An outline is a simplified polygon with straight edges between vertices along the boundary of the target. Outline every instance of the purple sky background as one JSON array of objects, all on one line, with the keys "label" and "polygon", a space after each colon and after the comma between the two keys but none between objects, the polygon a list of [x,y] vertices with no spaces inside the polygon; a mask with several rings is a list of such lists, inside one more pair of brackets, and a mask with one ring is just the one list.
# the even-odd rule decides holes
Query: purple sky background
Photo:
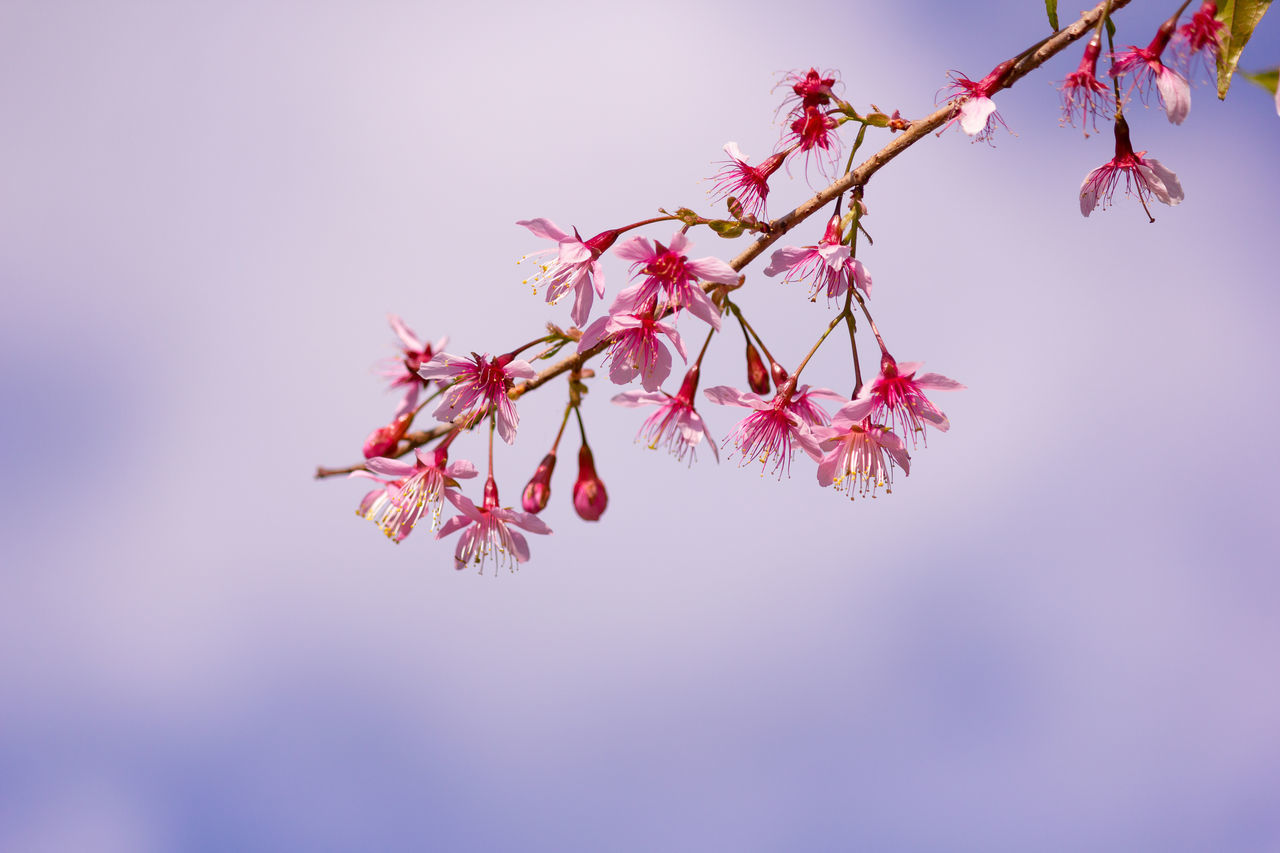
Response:
[{"label": "purple sky background", "polygon": [[[1280,850],[1280,584],[1275,492],[1280,456],[1266,429],[1279,417],[1274,250],[1280,202],[1280,119],[1265,92],[1240,80],[1224,105],[1202,84],[1182,128],[1139,106],[1130,113],[1135,143],[1178,173],[1188,200],[1150,225],[1133,199],[1085,220],[1075,201],[1082,176],[1111,156],[1109,139],[1058,127],[1055,82],[1076,65],[1076,48],[996,98],[1011,129],[990,148],[953,132],[921,142],[868,185],[872,309],[895,355],[964,381],[970,390],[938,397],[954,427],[922,448],[891,496],[851,503],[816,486],[806,460],[783,482],[703,456],[691,470],[630,441],[644,413],[608,405],[614,386],[597,378],[583,410],[611,505],[599,525],[580,523],[568,505],[576,444],[568,440],[531,564],[496,578],[452,571],[452,546],[417,532],[398,548],[352,514],[363,487],[310,479],[315,464],[346,464],[395,405],[369,367],[392,350],[387,311],[458,352],[504,350],[569,314],[531,295],[514,260],[544,246],[513,222],[541,215],[590,233],[684,203],[706,210],[703,182],[730,138],[758,161],[775,142],[776,71],[813,65],[840,69],[850,101],[922,116],[951,68],[976,77],[1048,32],[1041,3],[841,3],[486,6],[475,11],[400,2],[9,2],[0,8],[0,260],[5,488],[0,634],[0,849],[17,851],[314,850]],[[800,359],[832,311],[763,276],[754,264],[740,302],[784,362]],[[503,500],[511,503],[552,439],[564,394],[553,386],[520,401],[521,439],[496,455]],[[740,337],[733,328],[704,364],[703,385],[744,383]],[[1119,15],[1119,43],[1145,42],[1170,6],[1137,0]],[[838,340],[819,353],[805,376],[848,392],[847,348]],[[1248,69],[1280,62],[1280,28],[1268,16],[1245,55]],[[774,216],[810,195],[799,172],[770,197]],[[739,251],[704,231],[694,233],[693,257]],[[740,413],[701,405],[715,435],[726,435]],[[625,280],[625,264],[608,259],[610,299]],[[483,460],[475,440],[454,456]],[[816,218],[794,241],[814,242]]]}]

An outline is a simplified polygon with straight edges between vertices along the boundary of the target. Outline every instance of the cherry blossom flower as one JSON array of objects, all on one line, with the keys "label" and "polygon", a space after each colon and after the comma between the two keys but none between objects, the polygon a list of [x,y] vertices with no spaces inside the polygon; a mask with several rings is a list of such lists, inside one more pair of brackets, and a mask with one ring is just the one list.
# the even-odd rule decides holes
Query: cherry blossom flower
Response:
[{"label": "cherry blossom flower", "polygon": [[825,388],[812,388],[807,385],[801,385],[794,390],[785,404],[786,408],[801,419],[811,429],[818,426],[825,426],[831,422],[831,418],[827,411],[814,401],[819,399],[842,400],[846,399],[836,392]]},{"label": "cherry blossom flower", "polygon": [[819,72],[814,68],[810,68],[807,72],[795,71],[787,73],[774,89],[785,86],[790,88],[791,93],[785,96],[779,107],[779,111],[786,109],[789,119],[797,116],[807,109],[828,105],[834,96],[834,87],[838,84],[834,71]]},{"label": "cherry blossom flower", "polygon": [[416,407],[421,389],[429,383],[418,375],[418,370],[422,364],[428,361],[437,353],[441,352],[448,342],[448,337],[443,337],[433,344],[423,343],[415,333],[405,325],[399,316],[388,314],[388,321],[400,341],[402,352],[400,356],[385,360],[377,372],[389,380],[392,388],[404,387],[405,393],[395,412],[395,416],[399,417],[411,411]]},{"label": "cherry blossom flower", "polygon": [[1170,123],[1181,124],[1188,116],[1191,104],[1190,87],[1187,79],[1162,63],[1161,56],[1170,39],[1176,25],[1176,15],[1161,25],[1152,41],[1146,48],[1130,45],[1128,51],[1113,57],[1110,73],[1112,77],[1131,76],[1130,91],[1137,90],[1144,103],[1148,100],[1153,81],[1161,104]]},{"label": "cherry blossom flower", "polygon": [[522,494],[522,506],[525,511],[533,514],[537,514],[546,508],[551,493],[550,480],[556,464],[557,458],[557,453],[553,450],[542,459],[531,479],[527,484]]},{"label": "cherry blossom flower", "polygon": [[891,493],[893,468],[895,464],[909,475],[909,458],[903,441],[887,427],[871,421],[870,414],[875,404],[869,397],[847,402],[835,415],[831,427],[817,427],[814,432],[826,454],[818,464],[817,477],[820,486],[834,485],[851,497],[874,495],[877,488],[883,486]]},{"label": "cherry blossom flower", "polygon": [[783,145],[789,152],[804,155],[806,173],[811,162],[816,159],[820,173],[825,176],[829,175],[834,167],[840,152],[840,140],[836,132],[839,122],[816,106],[807,106],[789,125],[790,133],[783,139]]},{"label": "cherry blossom flower", "polygon": [[728,386],[716,386],[703,391],[706,397],[717,404],[739,406],[752,409],[752,413],[739,423],[726,441],[734,444],[742,466],[758,460],[765,466],[770,458],[775,458],[774,472],[781,478],[783,471],[789,474],[790,464],[798,448],[815,460],[821,459],[820,449],[809,425],[788,406],[791,395],[781,392],[767,402],[754,392],[743,392]]},{"label": "cherry blossom flower", "polygon": [[769,190],[768,179],[782,164],[788,152],[783,151],[773,154],[758,166],[751,166],[748,162],[749,158],[740,151],[736,142],[731,141],[725,144],[724,149],[731,159],[723,163],[721,168],[714,177],[715,182],[711,196],[712,201],[719,201],[731,196],[737,199],[746,215],[758,218],[766,218],[766,200]]},{"label": "cherry blossom flower", "polygon": [[688,370],[677,394],[673,396],[661,391],[651,392],[633,390],[616,395],[611,399],[615,404],[631,407],[653,404],[658,406],[657,410],[645,420],[637,434],[637,441],[642,434],[650,448],[657,449],[659,445],[664,445],[677,460],[683,461],[688,454],[690,466],[696,458],[696,449],[705,435],[709,447],[718,462],[718,449],[704,421],[694,408],[693,398],[697,388],[700,368],[697,363]]},{"label": "cherry blossom flower", "polygon": [[958,72],[950,72],[952,83],[947,87],[957,93],[953,98],[954,109],[951,117],[939,134],[958,121],[962,131],[976,141],[980,140],[991,143],[996,122],[1008,129],[990,96],[1004,87],[1002,80],[1013,64],[1013,60],[1006,60],[980,80],[975,82]]},{"label": "cherry blossom flower", "polygon": [[1175,206],[1184,199],[1184,193],[1176,175],[1155,159],[1144,157],[1146,151],[1134,153],[1130,140],[1128,125],[1123,116],[1118,116],[1115,125],[1115,155],[1112,160],[1093,170],[1085,177],[1080,190],[1080,210],[1085,217],[1100,205],[1104,208],[1111,204],[1113,194],[1123,177],[1126,194],[1136,194],[1147,213],[1151,222],[1155,221],[1148,207],[1148,198],[1153,197],[1166,205]]},{"label": "cherry blossom flower", "polygon": [[1066,77],[1059,87],[1062,98],[1063,120],[1075,127],[1075,117],[1079,115],[1084,132],[1087,137],[1091,126],[1096,133],[1096,123],[1098,112],[1112,101],[1108,86],[1096,78],[1096,69],[1101,46],[1101,39],[1096,33],[1086,46],[1078,69]]},{"label": "cherry blossom flower", "polygon": [[456,480],[474,477],[479,473],[471,462],[463,460],[448,464],[448,447],[439,447],[432,451],[417,450],[414,463],[379,456],[365,461],[367,471],[352,472],[352,477],[367,477],[384,483],[384,487],[366,495],[357,513],[374,522],[393,542],[403,541],[422,517],[428,513],[431,517],[431,530],[438,526],[445,485],[457,485]]},{"label": "cherry blossom flower", "polygon": [[468,359],[445,353],[439,353],[420,368],[419,375],[426,379],[450,380],[452,383],[444,395],[443,401],[433,414],[437,420],[456,423],[472,416],[483,416],[491,407],[496,413],[496,427],[501,438],[509,444],[513,442],[519,420],[513,403],[507,395],[508,386],[513,379],[533,379],[537,371],[526,361],[513,359],[511,354],[496,357],[474,354]]},{"label": "cherry blossom flower", "polygon": [[593,299],[593,291],[603,299],[605,291],[605,281],[602,267],[599,261],[600,256],[612,246],[620,232],[609,229],[584,242],[575,230],[571,236],[547,219],[539,218],[531,220],[523,220],[516,223],[527,228],[536,236],[556,241],[557,248],[534,253],[528,257],[556,252],[557,258],[541,266],[541,271],[532,279],[525,281],[543,282],[547,285],[546,300],[548,304],[555,303],[572,290],[576,294],[570,316],[572,321],[577,326],[585,325],[589,317]]},{"label": "cherry blossom flower", "polygon": [[621,292],[611,308],[611,312],[636,312],[646,308],[661,295],[666,296],[661,306],[672,309],[686,308],[694,315],[720,330],[719,310],[704,291],[695,284],[697,279],[724,284],[737,284],[742,276],[726,263],[712,256],[690,261],[685,253],[691,245],[684,232],[676,231],[668,246],[637,235],[620,243],[614,250],[618,256],[631,261],[633,274],[643,276],[642,280]]},{"label": "cherry blossom flower", "polygon": [[666,335],[683,360],[687,361],[687,354],[681,338],[673,325],[668,325],[657,321],[651,310],[640,313],[615,313],[599,318],[585,329],[578,344],[578,352],[582,352],[604,340],[613,340],[605,359],[610,365],[610,379],[616,384],[629,384],[638,374],[646,391],[656,391],[671,373],[673,361],[670,353],[658,334]]},{"label": "cherry blossom flower", "polygon": [[936,373],[917,374],[923,363],[913,362],[898,363],[886,352],[882,352],[880,374],[858,394],[857,400],[869,400],[872,404],[868,414],[873,422],[896,424],[903,435],[910,435],[914,447],[918,436],[924,436],[926,424],[944,432],[949,429],[949,420],[924,394],[924,390],[965,390],[965,385]]},{"label": "cherry blossom flower", "polygon": [[585,443],[579,450],[579,473],[573,488],[573,501],[576,513],[585,521],[597,521],[607,507],[608,497],[604,484],[596,472],[592,452]]},{"label": "cherry blossom flower", "polygon": [[1173,50],[1175,58],[1188,79],[1195,75],[1207,74],[1216,63],[1222,48],[1222,32],[1226,27],[1225,23],[1217,20],[1218,6],[1214,0],[1204,0],[1189,22],[1178,29],[1173,39]]},{"label": "cherry blossom flower", "polygon": [[435,537],[441,539],[463,529],[455,551],[455,568],[460,570],[471,564],[479,565],[481,573],[489,557],[493,556],[496,567],[508,566],[513,572],[518,563],[528,562],[530,554],[526,538],[514,526],[539,535],[551,534],[552,530],[535,515],[498,506],[498,493],[496,483],[491,473],[485,484],[483,504],[479,507],[459,492],[447,489],[446,498],[462,513],[446,521]]},{"label": "cherry blossom flower", "polygon": [[784,283],[813,278],[812,300],[825,288],[829,300],[842,296],[851,283],[869,296],[873,281],[861,261],[851,257],[850,247],[844,245],[840,214],[832,215],[818,246],[784,247],[773,252],[768,266],[764,271],[765,276],[776,276],[782,273]]}]

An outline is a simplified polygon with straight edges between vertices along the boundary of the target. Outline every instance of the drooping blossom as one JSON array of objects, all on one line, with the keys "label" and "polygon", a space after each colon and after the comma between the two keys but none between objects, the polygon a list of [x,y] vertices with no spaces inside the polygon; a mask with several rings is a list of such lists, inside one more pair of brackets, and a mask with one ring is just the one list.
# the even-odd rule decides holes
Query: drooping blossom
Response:
[{"label": "drooping blossom", "polygon": [[828,70],[821,72],[812,67],[806,71],[793,71],[787,73],[775,88],[787,87],[791,92],[784,97],[779,107],[779,112],[786,110],[788,119],[792,119],[802,114],[804,110],[828,105],[834,96],[834,88],[837,84],[836,72]]},{"label": "drooping blossom", "polygon": [[764,273],[767,277],[782,274],[784,283],[812,278],[814,285],[810,295],[813,300],[825,288],[829,300],[843,296],[851,283],[869,296],[873,281],[861,261],[851,257],[851,249],[844,244],[840,216],[836,213],[829,221],[824,235],[817,246],[785,247],[774,251]]},{"label": "drooping blossom", "polygon": [[440,421],[454,423],[473,416],[481,417],[492,407],[496,414],[496,427],[501,438],[509,444],[513,442],[519,420],[513,403],[506,394],[512,379],[533,379],[537,372],[527,361],[515,360],[511,354],[495,357],[473,353],[469,359],[440,352],[419,369],[419,373],[423,378],[449,380],[453,382],[443,396],[443,401],[432,415]]},{"label": "drooping blossom", "polygon": [[477,469],[468,461],[462,459],[449,464],[447,447],[442,446],[429,451],[417,449],[414,464],[391,458],[377,457],[365,461],[366,471],[354,471],[351,477],[366,477],[384,483],[384,487],[366,495],[357,513],[374,522],[393,542],[403,541],[422,517],[429,514],[431,518],[431,529],[438,527],[445,486],[477,475]]},{"label": "drooping blossom", "polygon": [[578,516],[587,521],[597,521],[607,508],[608,496],[603,482],[595,470],[592,452],[587,444],[583,444],[579,452],[579,473],[573,488],[573,503]]},{"label": "drooping blossom", "polygon": [[686,309],[719,331],[721,314],[710,298],[696,283],[697,279],[724,284],[737,284],[741,275],[725,262],[713,257],[690,260],[685,253],[691,245],[684,232],[676,231],[668,246],[637,235],[620,243],[614,250],[618,256],[631,261],[633,274],[641,277],[640,281],[622,291],[611,308],[611,312],[633,312],[647,309],[652,301],[658,301],[660,308]]},{"label": "drooping blossom", "polygon": [[784,137],[783,146],[789,153],[804,154],[806,173],[811,162],[817,161],[819,173],[829,176],[840,153],[840,140],[836,131],[840,123],[817,106],[807,106],[789,125],[790,133]]},{"label": "drooping blossom", "polygon": [[1095,33],[1086,46],[1078,69],[1067,76],[1059,86],[1062,98],[1063,120],[1075,127],[1075,120],[1078,115],[1084,132],[1087,137],[1091,126],[1095,132],[1098,113],[1112,101],[1109,87],[1097,79],[1096,70],[1101,47],[1100,37]]},{"label": "drooping blossom", "polygon": [[939,134],[957,122],[964,133],[976,140],[991,142],[996,123],[1007,127],[990,96],[1004,87],[1003,80],[1014,60],[1006,60],[979,81],[974,81],[957,72],[950,72],[952,83],[945,87],[955,92],[952,98],[953,110],[950,118]]},{"label": "drooping blossom", "polygon": [[740,151],[736,142],[730,141],[723,146],[730,159],[723,162],[720,169],[714,177],[715,183],[711,192],[711,201],[719,201],[729,197],[735,197],[742,206],[744,214],[761,219],[766,218],[766,200],[769,190],[768,179],[782,164],[788,152],[784,151],[773,154],[758,166],[750,166],[749,158]]},{"label": "drooping blossom", "polygon": [[444,337],[432,344],[424,343],[397,315],[388,314],[388,321],[399,339],[402,352],[399,356],[384,360],[377,373],[390,381],[391,388],[405,388],[405,393],[395,412],[395,417],[399,417],[411,411],[416,407],[421,389],[429,383],[418,375],[419,368],[447,345],[448,338]]},{"label": "drooping blossom", "polygon": [[464,495],[454,490],[446,490],[446,498],[462,513],[448,520],[438,532],[436,538],[441,539],[463,529],[455,551],[455,568],[460,570],[471,564],[479,565],[481,573],[489,557],[493,556],[496,567],[508,566],[513,572],[517,563],[528,562],[530,555],[527,540],[514,526],[539,535],[551,534],[552,530],[538,518],[531,514],[499,506],[496,482],[491,473],[485,483],[483,502],[479,508]]},{"label": "drooping blossom", "polygon": [[770,458],[775,458],[773,471],[780,478],[784,472],[789,474],[790,464],[797,449],[802,450],[815,461],[821,458],[820,449],[809,425],[788,406],[791,394],[784,389],[767,402],[754,392],[743,392],[728,386],[716,386],[705,390],[703,395],[716,404],[739,406],[751,409],[752,413],[739,423],[725,441],[734,443],[741,467],[758,460],[765,466]]},{"label": "drooping blossom", "polygon": [[1203,73],[1207,73],[1216,63],[1222,48],[1222,32],[1226,27],[1225,23],[1217,20],[1218,4],[1212,0],[1204,0],[1188,22],[1178,29],[1173,39],[1172,48],[1175,58],[1188,80]]},{"label": "drooping blossom", "polygon": [[557,452],[553,449],[543,459],[536,469],[534,474],[526,486],[522,494],[522,506],[525,511],[533,514],[537,514],[546,508],[551,493],[550,482],[557,460]]},{"label": "drooping blossom", "polygon": [[910,460],[903,441],[885,425],[872,422],[870,415],[875,403],[871,398],[861,398],[849,402],[837,412],[830,427],[817,427],[814,432],[826,454],[818,465],[817,478],[820,485],[825,487],[833,484],[851,497],[870,494],[874,497],[877,488],[884,486],[887,492],[891,492],[893,468],[895,464],[908,474]]},{"label": "drooping blossom", "polygon": [[546,303],[555,303],[572,290],[575,296],[571,314],[572,323],[579,326],[585,325],[589,317],[593,299],[593,292],[603,298],[605,291],[604,271],[599,261],[600,256],[612,246],[620,232],[616,230],[607,230],[583,242],[576,229],[571,236],[548,219],[539,218],[531,220],[523,220],[516,223],[527,228],[536,236],[558,242],[557,248],[533,253],[526,258],[556,252],[556,259],[540,264],[540,272],[527,281],[546,283]]},{"label": "drooping blossom", "polygon": [[412,417],[410,413],[406,413],[397,416],[390,424],[375,429],[366,439],[362,449],[363,454],[366,459],[384,456],[392,453],[412,422]]},{"label": "drooping blossom", "polygon": [[1175,206],[1184,199],[1184,193],[1177,176],[1158,161],[1144,156],[1146,152],[1134,152],[1130,140],[1128,125],[1123,116],[1118,116],[1115,123],[1115,155],[1113,159],[1092,171],[1085,177],[1080,190],[1080,206],[1082,214],[1086,217],[1099,206],[1105,208],[1111,204],[1113,194],[1123,178],[1126,194],[1136,194],[1152,222],[1156,221],[1148,208],[1148,198],[1153,197],[1166,205]]},{"label": "drooping blossom", "polygon": [[673,396],[661,391],[651,392],[633,390],[616,395],[611,400],[616,404],[631,407],[653,404],[658,406],[657,410],[645,420],[637,434],[637,441],[643,434],[649,447],[656,450],[662,444],[680,462],[688,455],[691,463],[696,459],[696,448],[705,436],[708,446],[718,462],[718,450],[707,426],[695,409],[693,399],[698,383],[700,368],[696,362],[688,371],[677,394]]},{"label": "drooping blossom", "polygon": [[799,385],[791,394],[785,405],[788,410],[799,417],[810,429],[831,423],[831,417],[826,410],[814,401],[821,399],[836,400],[844,400],[840,394],[827,388],[813,387],[806,385]]},{"label": "drooping blossom", "polygon": [[1136,90],[1145,104],[1153,84],[1169,121],[1174,124],[1181,124],[1188,116],[1191,104],[1190,86],[1186,78],[1164,64],[1161,57],[1174,31],[1177,15],[1163,23],[1146,49],[1132,44],[1126,52],[1114,56],[1110,72],[1113,77],[1129,76],[1131,80],[1130,91]]},{"label": "drooping blossom", "polygon": [[880,374],[859,393],[857,400],[869,400],[872,404],[868,414],[873,422],[895,424],[902,435],[909,435],[914,447],[918,437],[924,437],[926,424],[944,432],[949,429],[949,420],[924,394],[925,390],[962,391],[967,387],[956,381],[936,373],[917,374],[923,363],[915,362],[897,363],[888,352],[882,352]]},{"label": "drooping blossom", "polygon": [[637,313],[619,312],[615,303],[614,313],[597,319],[584,330],[578,345],[578,352],[582,352],[605,340],[613,341],[604,361],[610,364],[610,379],[616,384],[628,384],[639,375],[643,388],[655,392],[670,374],[673,362],[671,355],[659,335],[665,335],[682,358],[687,362],[687,354],[681,338],[674,326],[655,320],[653,308]]}]

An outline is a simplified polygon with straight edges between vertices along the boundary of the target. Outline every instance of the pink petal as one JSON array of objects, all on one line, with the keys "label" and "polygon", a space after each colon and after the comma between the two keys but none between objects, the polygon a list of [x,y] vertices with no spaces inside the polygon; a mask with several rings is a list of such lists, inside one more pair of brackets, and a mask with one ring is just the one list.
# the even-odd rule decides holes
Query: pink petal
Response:
[{"label": "pink petal", "polygon": [[686,262],[686,268],[703,280],[723,284],[736,284],[741,279],[741,274],[724,261],[713,257],[708,257]]},{"label": "pink petal", "polygon": [[443,524],[437,533],[435,538],[439,539],[443,538],[472,523],[472,521],[465,515],[458,515],[451,518]]},{"label": "pink petal", "polygon": [[813,247],[785,247],[775,251],[772,255],[769,264],[764,271],[765,276],[774,276],[802,263],[814,254],[817,250]]},{"label": "pink petal", "polygon": [[367,469],[381,476],[399,479],[412,474],[415,470],[415,465],[396,459],[381,457],[367,459],[365,463]]},{"label": "pink petal", "polygon": [[615,246],[613,251],[618,257],[636,262],[648,262],[655,257],[656,251],[649,239],[639,236],[634,236],[623,241]]},{"label": "pink petal", "polygon": [[1156,84],[1162,102],[1165,108],[1168,120],[1175,125],[1181,125],[1188,116],[1191,105],[1191,97],[1190,86],[1187,80],[1177,73],[1167,68],[1156,74]]},{"label": "pink petal", "polygon": [[450,354],[441,352],[434,355],[432,359],[419,367],[418,375],[426,379],[436,379],[451,378],[468,365],[475,365],[471,359],[458,357]]},{"label": "pink petal", "polygon": [[975,136],[981,133],[985,129],[990,115],[996,111],[996,106],[991,99],[983,97],[974,97],[966,101],[960,108],[960,122],[961,128],[968,136]]},{"label": "pink petal", "polygon": [[734,160],[746,164],[750,159],[740,151],[738,144],[734,141],[730,141],[723,146],[723,149],[730,158]]},{"label": "pink petal", "polygon": [[446,475],[455,479],[465,479],[472,478],[478,475],[478,470],[473,463],[467,460],[458,460],[447,465],[445,472]]},{"label": "pink petal", "polygon": [[401,342],[410,350],[419,351],[423,350],[423,344],[412,331],[407,327],[399,316],[388,313],[388,319],[391,326],[396,335],[400,338]]},{"label": "pink petal", "polygon": [[507,378],[523,379],[527,380],[537,377],[537,371],[528,361],[522,360],[515,360],[508,363],[504,369]]},{"label": "pink petal", "polygon": [[926,373],[913,378],[917,386],[923,389],[950,391],[966,390],[967,386],[954,380],[936,373]]},{"label": "pink petal", "polygon": [[558,242],[571,239],[571,235],[565,232],[548,219],[542,218],[538,219],[517,221],[516,224],[527,228],[536,236]]},{"label": "pink petal", "polygon": [[1185,194],[1175,173],[1162,165],[1158,160],[1147,158],[1139,168],[1158,200],[1170,206],[1176,206],[1184,200]]},{"label": "pink petal", "polygon": [[638,390],[633,390],[616,394],[610,401],[616,404],[628,407],[637,407],[650,404],[664,404],[669,397],[663,392],[650,392]]},{"label": "pink petal", "polygon": [[597,319],[583,330],[582,336],[578,343],[577,352],[580,353],[594,346],[605,338],[606,328],[610,320],[609,316],[605,316]]},{"label": "pink petal", "polygon": [[711,300],[709,296],[698,287],[694,286],[687,289],[691,301],[686,307],[695,316],[711,325],[715,330],[720,331],[721,323],[719,310]]}]

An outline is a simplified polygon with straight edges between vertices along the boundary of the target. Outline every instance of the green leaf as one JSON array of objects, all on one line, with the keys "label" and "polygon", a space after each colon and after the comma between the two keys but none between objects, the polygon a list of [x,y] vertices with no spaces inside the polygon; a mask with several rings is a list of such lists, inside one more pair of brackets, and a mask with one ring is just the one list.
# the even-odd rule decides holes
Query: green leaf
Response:
[{"label": "green leaf", "polygon": [[1059,23],[1057,11],[1057,0],[1045,0],[1046,9],[1050,25],[1054,32],[1059,31]]},{"label": "green leaf", "polygon": [[1224,99],[1229,88],[1232,76],[1236,69],[1241,53],[1270,4],[1271,0],[1225,0],[1216,18],[1226,25],[1222,33],[1222,49],[1217,62],[1218,82],[1218,97]]},{"label": "green leaf", "polygon": [[734,238],[740,236],[744,230],[744,226],[742,222],[729,221],[725,220],[713,220],[708,223],[709,227],[720,236],[726,238]]},{"label": "green leaf", "polygon": [[1263,88],[1274,95],[1277,93],[1277,88],[1280,83],[1280,68],[1254,73],[1239,70],[1236,72],[1246,79]]},{"label": "green leaf", "polygon": [[1110,15],[1108,15],[1105,20],[1105,27],[1108,35],[1108,39],[1113,41],[1116,30],[1116,27]]}]

